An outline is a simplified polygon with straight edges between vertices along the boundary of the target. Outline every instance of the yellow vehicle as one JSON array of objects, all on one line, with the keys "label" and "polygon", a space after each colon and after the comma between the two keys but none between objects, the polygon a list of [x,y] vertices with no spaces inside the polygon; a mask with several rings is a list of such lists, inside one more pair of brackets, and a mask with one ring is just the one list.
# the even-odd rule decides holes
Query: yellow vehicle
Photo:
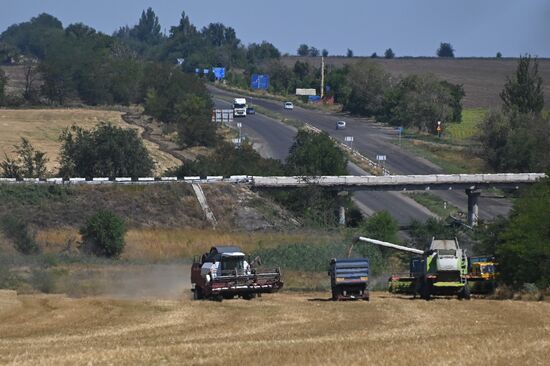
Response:
[{"label": "yellow vehicle", "polygon": [[497,268],[497,264],[492,257],[470,257],[469,262],[468,281],[471,293],[478,293],[485,294],[493,291],[496,286],[496,281],[498,277]]}]

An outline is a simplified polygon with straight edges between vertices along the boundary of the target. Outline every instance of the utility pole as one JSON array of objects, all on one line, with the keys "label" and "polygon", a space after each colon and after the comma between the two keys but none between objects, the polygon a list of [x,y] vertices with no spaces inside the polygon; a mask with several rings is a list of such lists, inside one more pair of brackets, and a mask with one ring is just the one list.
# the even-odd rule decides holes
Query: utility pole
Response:
[{"label": "utility pole", "polygon": [[321,89],[320,94],[321,100],[323,99],[324,95],[324,56],[321,56]]}]

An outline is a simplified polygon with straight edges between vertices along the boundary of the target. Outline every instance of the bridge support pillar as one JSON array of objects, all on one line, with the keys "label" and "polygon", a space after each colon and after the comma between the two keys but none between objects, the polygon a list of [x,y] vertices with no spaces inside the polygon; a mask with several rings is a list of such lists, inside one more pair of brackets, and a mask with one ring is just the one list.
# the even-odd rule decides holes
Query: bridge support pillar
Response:
[{"label": "bridge support pillar", "polygon": [[345,208],[344,206],[340,206],[339,211],[339,225],[344,226],[346,225],[346,221]]},{"label": "bridge support pillar", "polygon": [[478,203],[478,199],[480,195],[481,191],[478,189],[472,188],[474,189],[466,189],[466,193],[468,196],[468,226],[474,227],[478,225],[479,212]]}]

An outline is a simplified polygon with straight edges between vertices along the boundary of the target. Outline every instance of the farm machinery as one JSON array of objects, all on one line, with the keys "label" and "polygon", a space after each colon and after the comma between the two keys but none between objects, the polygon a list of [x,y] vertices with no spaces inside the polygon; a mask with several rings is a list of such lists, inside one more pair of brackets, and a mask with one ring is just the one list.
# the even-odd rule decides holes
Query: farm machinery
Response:
[{"label": "farm machinery", "polygon": [[362,299],[368,301],[369,299],[368,283],[369,269],[369,261],[365,258],[360,258],[356,259],[332,259],[330,262],[330,269],[328,273],[331,279],[332,299],[335,300],[343,300]]},{"label": "farm machinery", "polygon": [[425,251],[398,245],[369,238],[359,237],[358,240],[377,245],[415,254],[421,256],[410,259],[410,274],[406,276],[391,276],[389,283],[390,292],[413,294],[415,298],[418,294],[422,298],[428,300],[435,295],[441,295],[445,296],[456,295],[461,299],[470,299],[470,289],[468,285],[468,261],[464,251],[460,247],[457,240],[437,240],[433,239],[429,249]]},{"label": "farm machinery", "polygon": [[492,292],[495,288],[498,275],[497,270],[497,264],[494,257],[489,256],[468,257],[468,281],[471,292],[477,294],[486,294]]},{"label": "farm machinery", "polygon": [[195,257],[191,269],[191,281],[193,286],[192,291],[196,300],[205,299],[221,300],[234,298],[236,296],[249,300],[264,293],[276,292],[283,287],[280,269],[260,270],[254,265],[238,247],[230,246],[215,246],[207,253],[203,254],[200,258]]}]

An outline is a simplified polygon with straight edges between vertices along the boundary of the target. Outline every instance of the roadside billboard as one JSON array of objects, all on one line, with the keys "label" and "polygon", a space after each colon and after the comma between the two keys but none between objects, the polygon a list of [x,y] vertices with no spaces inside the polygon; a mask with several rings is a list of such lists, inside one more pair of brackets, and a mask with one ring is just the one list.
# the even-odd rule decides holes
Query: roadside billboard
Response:
[{"label": "roadside billboard", "polygon": [[316,93],[316,89],[296,88],[296,95],[301,96],[314,96],[318,93]]}]

